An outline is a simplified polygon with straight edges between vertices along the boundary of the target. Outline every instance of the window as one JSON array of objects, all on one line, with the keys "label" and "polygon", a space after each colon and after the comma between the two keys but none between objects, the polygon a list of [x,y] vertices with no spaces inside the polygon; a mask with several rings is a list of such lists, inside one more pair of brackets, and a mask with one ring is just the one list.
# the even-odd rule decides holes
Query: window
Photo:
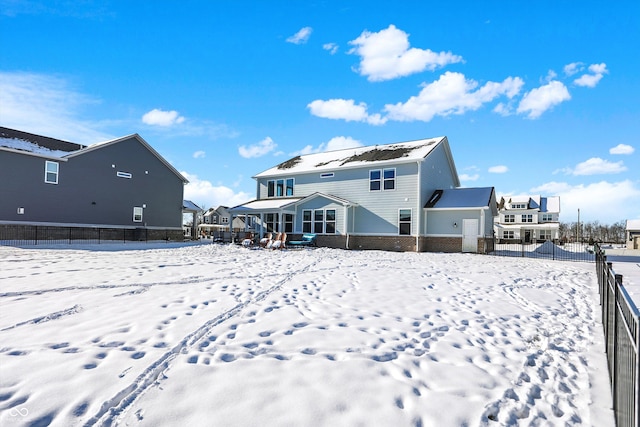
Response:
[{"label": "window", "polygon": [[293,196],[294,194],[294,179],[292,178],[290,178],[286,180],[286,190],[285,195],[288,196]]},{"label": "window", "polygon": [[511,206],[512,209],[526,209],[527,207],[527,205],[523,203],[512,203]]},{"label": "window", "polygon": [[395,169],[384,169],[383,173],[384,179],[384,187],[383,185],[384,190],[391,190],[395,189]]},{"label": "window", "polygon": [[378,170],[369,170],[370,187],[370,191],[391,190],[395,190],[395,179],[396,171],[393,167],[388,169]]},{"label": "window", "polygon": [[335,234],[336,232],[336,211],[332,209],[330,210],[326,210],[325,217],[325,233],[328,234]]},{"label": "window", "polygon": [[284,232],[288,233],[292,233],[293,231],[293,222],[294,215],[292,214],[284,214]]},{"label": "window", "polygon": [[229,222],[229,217],[223,216],[221,218],[221,223],[224,224],[228,224]]},{"label": "window", "polygon": [[141,207],[134,207],[133,210],[133,222],[142,222],[143,214],[143,208]]},{"label": "window", "polygon": [[542,221],[545,222],[553,221],[553,215],[551,214],[542,214]]},{"label": "window", "polygon": [[514,223],[515,221],[515,215],[511,214],[505,214],[504,217],[504,222],[507,223]]},{"label": "window", "polygon": [[313,226],[313,232],[318,234],[323,233],[324,217],[324,211],[322,210],[315,210],[314,212],[313,219],[314,217]]},{"label": "window", "polygon": [[282,179],[280,179],[276,181],[276,197],[283,197],[284,193],[284,180]]},{"label": "window", "polygon": [[268,232],[279,232],[279,214],[277,213],[267,213],[265,216],[265,224]]},{"label": "window", "polygon": [[45,164],[45,183],[58,184],[59,166],[58,162],[46,161]]},{"label": "window", "polygon": [[506,239],[513,239],[515,238],[514,231],[503,231],[503,238]]},{"label": "window", "polygon": [[130,179],[132,178],[132,174],[130,173],[119,171],[117,173],[117,177],[125,178]]},{"label": "window", "polygon": [[294,196],[294,178],[289,178],[287,179],[269,180],[267,183],[267,197],[275,197]]},{"label": "window", "polygon": [[551,240],[551,230],[540,230],[539,233],[539,239],[544,240]]},{"label": "window", "polygon": [[303,223],[302,221],[303,229],[303,233],[311,233],[312,217],[312,211],[310,210],[303,210]]},{"label": "window", "polygon": [[379,170],[371,170],[370,173],[370,191],[379,191],[381,188],[381,171]]},{"label": "window", "polygon": [[400,235],[411,235],[411,223],[412,209],[400,209],[399,212],[398,222],[399,232]]},{"label": "window", "polygon": [[334,177],[334,173],[332,172],[328,173],[322,173],[320,176],[320,178],[330,178]]},{"label": "window", "polygon": [[532,214],[523,214],[522,217],[522,222],[525,223],[533,223]]}]

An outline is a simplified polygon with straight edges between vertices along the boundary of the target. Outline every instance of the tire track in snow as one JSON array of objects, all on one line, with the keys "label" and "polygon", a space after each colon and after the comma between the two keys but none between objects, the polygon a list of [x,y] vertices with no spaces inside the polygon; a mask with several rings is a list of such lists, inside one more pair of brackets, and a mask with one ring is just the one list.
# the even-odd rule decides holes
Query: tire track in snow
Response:
[{"label": "tire track in snow", "polygon": [[64,316],[72,315],[80,312],[84,309],[79,305],[74,305],[73,307],[63,310],[51,313],[25,321],[15,324],[11,326],[0,329],[0,332],[5,331],[29,324],[38,324],[58,319]]},{"label": "tire track in snow", "polygon": [[321,261],[318,259],[299,270],[289,273],[281,280],[269,288],[257,294],[252,298],[240,303],[210,320],[186,336],[175,346],[164,354],[140,374],[133,383],[119,392],[113,397],[103,403],[97,414],[87,421],[83,426],[90,426],[99,425],[110,426],[129,408],[132,403],[148,389],[162,379],[162,375],[169,367],[171,363],[178,355],[186,352],[215,327],[237,315],[247,307],[266,298],[272,293],[281,289],[284,284],[293,278],[296,274],[305,273]]}]

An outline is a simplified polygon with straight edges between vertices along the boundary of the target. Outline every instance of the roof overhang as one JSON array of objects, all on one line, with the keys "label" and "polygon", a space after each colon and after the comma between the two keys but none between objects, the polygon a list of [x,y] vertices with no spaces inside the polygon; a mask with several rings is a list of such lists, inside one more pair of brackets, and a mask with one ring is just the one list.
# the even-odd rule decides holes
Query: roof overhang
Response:
[{"label": "roof overhang", "polygon": [[295,204],[303,198],[277,198],[275,199],[264,199],[254,200],[238,206],[229,209],[229,212],[234,215],[257,215],[261,213],[295,213]]}]

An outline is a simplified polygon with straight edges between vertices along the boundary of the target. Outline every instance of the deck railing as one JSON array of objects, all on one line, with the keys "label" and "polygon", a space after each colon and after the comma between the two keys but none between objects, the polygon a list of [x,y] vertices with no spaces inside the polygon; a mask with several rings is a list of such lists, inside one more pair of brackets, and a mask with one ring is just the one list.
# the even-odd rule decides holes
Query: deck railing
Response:
[{"label": "deck railing", "polygon": [[602,321],[604,330],[607,358],[611,384],[615,417],[617,427],[635,427],[640,426],[640,313],[624,287],[622,275],[615,274],[612,263],[607,261],[605,253],[597,243],[594,247],[602,313]]}]

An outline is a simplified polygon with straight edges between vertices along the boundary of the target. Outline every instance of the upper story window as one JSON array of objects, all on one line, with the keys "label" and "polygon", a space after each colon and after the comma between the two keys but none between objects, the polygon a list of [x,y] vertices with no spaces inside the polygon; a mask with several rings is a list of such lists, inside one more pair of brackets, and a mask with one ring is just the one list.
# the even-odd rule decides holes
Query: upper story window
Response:
[{"label": "upper story window", "polygon": [[58,184],[59,166],[58,162],[46,161],[45,164],[45,183]]},{"label": "upper story window", "polygon": [[143,216],[143,207],[134,207],[133,210],[133,222],[142,222]]},{"label": "upper story window", "polygon": [[512,209],[527,209],[527,204],[523,203],[512,203],[511,206]]},{"label": "upper story window", "polygon": [[542,214],[542,221],[544,222],[553,221],[553,214],[544,213],[546,214]]},{"label": "upper story window", "polygon": [[289,178],[287,179],[269,180],[267,183],[267,197],[289,197],[294,195],[294,178]]},{"label": "upper story window", "polygon": [[224,224],[228,224],[229,222],[229,217],[223,216],[221,218],[221,223]]},{"label": "upper story window", "polygon": [[389,169],[377,170],[369,170],[370,187],[370,191],[391,190],[395,190],[395,182],[396,172],[395,168],[387,168]]},{"label": "upper story window", "polygon": [[505,215],[504,216],[504,222],[507,223],[515,223],[515,215],[511,214],[507,214]]},{"label": "upper story window", "polygon": [[525,223],[532,223],[533,221],[533,219],[532,214],[523,214],[522,217],[522,222]]}]

